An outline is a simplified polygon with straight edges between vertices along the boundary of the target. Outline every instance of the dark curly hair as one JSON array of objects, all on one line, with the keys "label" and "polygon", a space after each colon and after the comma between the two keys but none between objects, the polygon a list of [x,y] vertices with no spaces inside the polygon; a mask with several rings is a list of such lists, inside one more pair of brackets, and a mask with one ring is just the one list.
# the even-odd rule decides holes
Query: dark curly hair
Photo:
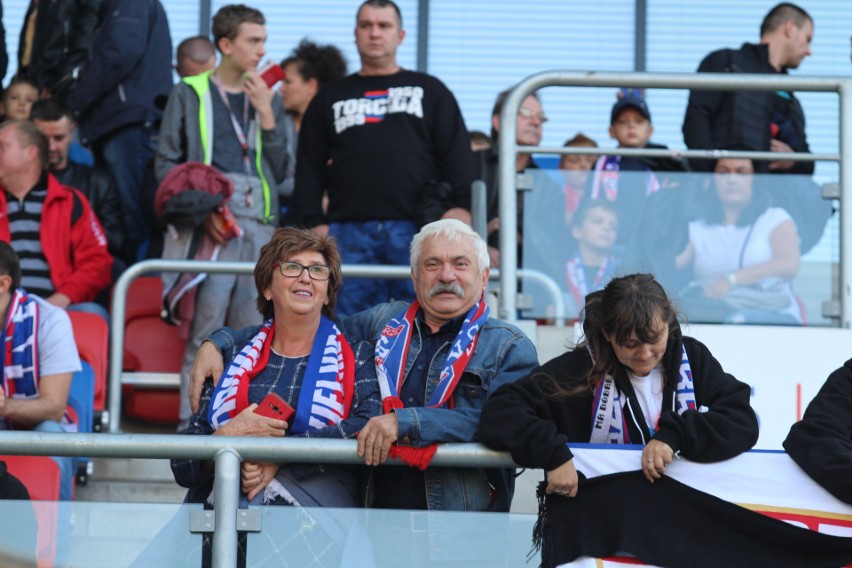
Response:
[{"label": "dark curly hair", "polygon": [[295,63],[303,80],[316,79],[319,87],[343,78],[347,72],[347,62],[341,51],[335,45],[321,45],[306,39],[302,39],[298,46],[292,51],[290,55],[281,62],[281,68]]}]

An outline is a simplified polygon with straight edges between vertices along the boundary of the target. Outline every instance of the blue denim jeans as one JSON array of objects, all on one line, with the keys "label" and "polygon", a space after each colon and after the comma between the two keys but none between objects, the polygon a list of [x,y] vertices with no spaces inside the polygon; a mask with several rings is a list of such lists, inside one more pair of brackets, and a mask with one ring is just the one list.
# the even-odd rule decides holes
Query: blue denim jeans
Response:
[{"label": "blue denim jeans", "polygon": [[135,251],[138,246],[149,239],[149,230],[143,213],[144,209],[142,202],[146,169],[150,166],[154,158],[158,140],[158,129],[140,124],[136,124],[123,127],[111,133],[96,143],[94,149],[97,165],[108,168],[115,178],[119,192],[122,206],[122,212],[129,243],[128,250]]},{"label": "blue denim jeans", "polygon": [[[381,264],[410,266],[409,247],[417,228],[414,222],[399,220],[380,220],[361,222],[335,222],[330,224],[330,234],[336,237],[342,263],[373,265]],[[358,278],[347,278],[338,296],[335,311],[337,315],[350,315],[369,308],[379,303],[396,300],[411,301],[414,297],[413,285],[410,279],[400,280],[393,280]]]}]

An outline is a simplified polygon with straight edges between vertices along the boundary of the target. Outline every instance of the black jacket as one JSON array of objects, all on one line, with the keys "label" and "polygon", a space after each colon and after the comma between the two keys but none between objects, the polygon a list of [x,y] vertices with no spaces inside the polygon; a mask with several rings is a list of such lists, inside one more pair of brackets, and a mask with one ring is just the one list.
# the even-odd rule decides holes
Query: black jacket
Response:
[{"label": "black jacket", "polygon": [[99,9],[98,20],[88,58],[81,68],[78,81],[67,98],[67,103],[77,117],[81,143],[88,144],[122,127],[139,124],[158,126],[172,85],[172,43],[166,14],[159,0],[104,0]]},{"label": "black jacket", "polygon": [[[22,65],[20,72],[35,82],[39,89],[46,88],[56,95],[62,95],[70,83],[70,74],[73,68],[85,61],[91,44],[101,0],[40,0],[35,26],[30,64],[25,70]],[[18,60],[20,66],[25,45],[26,23],[34,9],[32,0],[25,15],[19,43]]]},{"label": "black jacket", "polygon": [[801,421],[793,425],[783,445],[790,456],[806,473],[833,495],[844,502],[852,504],[852,358],[840,368],[833,372],[808,406]]},{"label": "black jacket", "polygon": [[115,257],[124,257],[123,250],[126,245],[126,235],[122,215],[122,208],[117,186],[114,178],[110,172],[99,168],[94,168],[69,161],[67,169],[51,171],[60,183],[77,189],[85,195],[104,230],[107,238],[109,252]]},{"label": "black jacket", "polygon": [[[554,384],[567,389],[584,384],[592,362],[588,352],[583,346],[551,360],[520,380],[503,386],[489,397],[481,414],[477,439],[490,447],[510,452],[514,461],[520,466],[542,468],[549,471],[572,459],[573,455],[566,442],[589,443],[592,429],[593,392],[567,397],[556,397],[545,393],[552,393]],[[704,345],[695,339],[683,337],[682,344],[686,349],[692,371],[697,405],[707,407],[708,411],[688,410],[682,414],[666,409],[674,393],[681,357],[681,342],[671,333],[663,361],[665,384],[663,391],[663,410],[654,439],[664,442],[688,459],[698,462],[714,462],[731,458],[751,448],[759,438],[757,418],[749,404],[750,387],[727,373]],[[625,372],[615,375],[616,386],[629,398],[636,396]],[[640,408],[634,401],[633,409]]]},{"label": "black jacket", "polygon": [[[692,90],[690,95],[682,129],[686,146],[691,149],[745,149],[757,151],[769,151],[772,137],[771,128],[773,117],[780,118],[782,128],[776,138],[787,143],[797,152],[810,152],[805,135],[805,120],[801,105],[791,92],[782,97],[770,91],[722,91]],[[744,43],[739,50],[723,49],[710,53],[699,65],[697,72],[771,74],[779,73],[769,62],[768,45]],[[814,162],[797,162],[790,173],[813,174]],[[711,171],[711,160],[692,160],[690,164],[695,171]]]}]

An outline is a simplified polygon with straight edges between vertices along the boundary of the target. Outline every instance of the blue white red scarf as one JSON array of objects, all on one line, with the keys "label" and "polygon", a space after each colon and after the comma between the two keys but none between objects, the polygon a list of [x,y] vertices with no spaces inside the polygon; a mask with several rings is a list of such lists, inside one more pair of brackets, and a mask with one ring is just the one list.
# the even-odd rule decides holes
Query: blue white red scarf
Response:
[{"label": "blue white red scarf", "polygon": [[38,397],[38,383],[39,379],[37,334],[39,317],[38,303],[28,296],[26,291],[21,288],[12,293],[4,328],[4,357],[3,384],[7,398],[26,399]]},{"label": "blue white red scarf", "polygon": [[[293,424],[287,431],[296,434],[319,429],[338,423],[349,416],[354,388],[354,357],[350,346],[336,326],[330,319],[322,315],[302,381]],[[251,380],[266,367],[274,334],[274,321],[270,318],[262,328],[243,348],[226,369],[213,394],[208,412],[208,421],[215,430],[221,427],[250,405],[248,387]]]},{"label": "blue white red scarf", "polygon": [[[376,368],[385,414],[405,406],[399,396],[405,379],[405,367],[416,315],[421,306],[416,299],[404,313],[390,320],[384,328],[375,349]],[[479,300],[468,312],[457,336],[453,342],[439,377],[439,383],[432,393],[426,406],[433,408],[453,408],[452,395],[476,347],[479,332],[490,315],[490,309],[482,296]],[[428,465],[437,448],[436,443],[424,448],[401,447],[394,443],[390,450],[391,457],[398,457],[410,465],[425,469]]]},{"label": "blue white red scarf", "polygon": [[607,256],[600,265],[590,288],[586,280],[584,267],[579,252],[566,263],[566,279],[568,288],[575,302],[575,306],[584,306],[586,295],[602,289],[615,276],[615,258],[612,256]]},{"label": "blue white red scarf", "polygon": [[[614,378],[608,374],[599,383],[595,389],[592,414],[592,431],[589,443],[610,444],[631,444],[623,409],[622,396],[615,384]],[[679,378],[676,387],[673,410],[680,414],[688,410],[697,408],[691,369],[685,349],[682,346],[682,359],[679,369]]]},{"label": "blue white red scarf", "polygon": [[[601,156],[597,161],[595,165],[592,185],[590,199],[605,199],[612,202],[616,201],[618,196],[618,185],[621,156]],[[648,179],[646,187],[645,195],[650,195],[660,189],[660,186],[656,176],[651,170],[646,168]]]},{"label": "blue white red scarf", "polygon": [[[38,303],[22,288],[18,288],[11,297],[3,333],[4,356],[3,387],[7,397],[18,399],[38,399],[40,374],[38,366],[38,330],[40,314]],[[59,423],[66,432],[75,432],[79,431],[79,417],[72,405],[68,404]],[[17,426],[6,421],[7,428],[17,428]]]}]

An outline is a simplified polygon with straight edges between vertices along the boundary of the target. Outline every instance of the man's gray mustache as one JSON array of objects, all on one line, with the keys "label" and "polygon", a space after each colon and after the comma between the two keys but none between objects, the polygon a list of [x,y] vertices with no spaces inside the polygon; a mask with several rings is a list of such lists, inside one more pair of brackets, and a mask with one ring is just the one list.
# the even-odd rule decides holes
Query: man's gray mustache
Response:
[{"label": "man's gray mustache", "polygon": [[436,295],[441,293],[448,292],[452,293],[458,296],[459,298],[464,299],[465,293],[464,289],[457,283],[448,283],[438,282],[429,292],[430,299]]}]

